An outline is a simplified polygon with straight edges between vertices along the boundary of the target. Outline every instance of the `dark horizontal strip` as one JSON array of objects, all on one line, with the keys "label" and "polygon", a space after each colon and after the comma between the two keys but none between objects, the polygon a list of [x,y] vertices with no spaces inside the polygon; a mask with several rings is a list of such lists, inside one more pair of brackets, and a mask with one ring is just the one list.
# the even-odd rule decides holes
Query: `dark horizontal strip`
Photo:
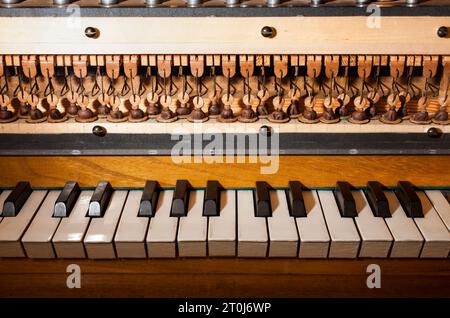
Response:
[{"label": "dark horizontal strip", "polygon": [[[264,138],[257,134],[220,134],[223,146],[212,153],[204,153],[204,148],[213,141],[198,135],[181,135],[179,140],[172,140],[172,134],[108,134],[104,137],[99,137],[92,134],[0,134],[0,156],[14,156],[29,155],[46,156],[61,155],[66,156],[89,155],[157,155],[161,156],[176,155],[258,155],[274,154],[287,155],[435,155],[450,154],[450,134],[443,134],[438,138],[431,138],[425,133],[285,133],[275,134],[268,139]],[[181,152],[173,152],[174,147],[179,149],[181,137],[187,142]],[[226,140],[232,140],[233,148],[225,152],[224,148],[227,144]],[[257,149],[260,141],[267,142],[268,148]],[[191,147],[197,143],[202,145],[197,152]]]},{"label": "dark horizontal strip", "polygon": [[[184,7],[166,7],[162,6],[153,8],[144,6],[129,6],[119,5],[106,8],[101,6],[87,7],[80,7],[80,17],[205,17],[209,16],[226,17],[277,17],[300,16],[322,17],[333,16],[369,16],[373,14],[373,7],[359,7],[352,5],[346,6],[326,5],[318,7],[302,6],[294,6],[282,5],[278,7],[211,7],[203,6],[194,8]],[[5,7],[0,6],[0,17],[70,17],[73,13],[73,8],[69,9],[65,7],[34,7],[23,4],[18,4],[17,6]],[[380,16],[450,16],[450,5],[443,6],[423,4],[415,7],[396,6],[390,7],[380,7]]]}]

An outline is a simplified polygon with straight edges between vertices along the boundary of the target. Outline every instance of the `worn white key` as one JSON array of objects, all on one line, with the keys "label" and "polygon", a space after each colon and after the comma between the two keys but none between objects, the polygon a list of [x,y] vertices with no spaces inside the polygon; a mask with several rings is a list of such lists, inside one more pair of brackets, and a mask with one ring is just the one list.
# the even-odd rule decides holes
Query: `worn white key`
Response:
[{"label": "worn white key", "polygon": [[436,211],[437,212],[449,231],[450,231],[450,204],[441,191],[435,190],[426,190],[425,193],[432,203]]},{"label": "worn white key", "polygon": [[316,191],[303,191],[303,196],[307,217],[300,217],[296,218],[295,217],[300,240],[299,255],[300,258],[327,258],[330,243],[330,239],[319,199]]},{"label": "worn white key", "polygon": [[36,212],[47,193],[47,191],[33,191],[16,217],[5,217],[0,224],[0,257],[25,257],[20,240],[27,227],[33,218]]},{"label": "worn white key", "polygon": [[270,238],[268,257],[297,257],[298,247],[298,235],[295,222],[295,218],[291,217],[289,213],[288,205],[285,191],[281,190],[274,191],[270,191],[270,197],[272,208],[272,217],[267,218],[269,237]]},{"label": "worn white key", "polygon": [[262,217],[255,217],[253,191],[245,190],[239,190],[237,193],[237,204],[238,226],[238,257],[266,257],[268,244],[268,238],[266,218]]},{"label": "worn white key", "polygon": [[187,216],[181,218],[180,216],[177,240],[178,244],[179,257],[206,257],[207,253],[206,249],[207,243],[207,232],[208,218],[203,216],[203,209],[204,191],[202,190],[190,192],[189,205]]},{"label": "worn white key", "polygon": [[93,194],[93,191],[82,191],[79,196],[69,216],[62,219],[54,235],[52,240],[55,251],[58,258],[86,258],[83,242],[84,237],[91,219],[86,216],[88,211],[90,200]]},{"label": "worn white key", "polygon": [[212,257],[231,257],[236,255],[236,192],[233,190],[221,191],[220,206],[220,216],[208,217],[209,226],[208,227],[208,255]]},{"label": "worn white key", "polygon": [[29,258],[55,258],[55,255],[52,243],[52,238],[61,220],[59,217],[53,217],[54,205],[61,191],[50,191],[47,195],[27,230],[22,238],[22,243],[26,253]]},{"label": "worn white key", "polygon": [[424,218],[413,218],[416,224],[423,236],[425,240],[421,255],[422,258],[447,258],[450,251],[450,233],[442,221],[431,203],[423,191],[417,191],[416,193],[421,201],[424,215]]},{"label": "worn white key", "polygon": [[103,259],[111,259],[116,257],[114,249],[113,239],[121,213],[122,212],[127,195],[127,191],[114,191],[112,195],[108,206],[103,217],[99,218],[92,218],[84,240],[86,251],[88,258]]},{"label": "worn white key", "polygon": [[360,250],[359,257],[378,258],[387,258],[392,244],[393,239],[383,218],[379,217],[375,217],[362,190],[357,191],[352,191],[353,198],[354,198],[358,215],[355,220],[362,241]]},{"label": "worn white key", "polygon": [[178,217],[170,217],[170,213],[173,194],[173,190],[169,190],[165,191],[161,191],[159,195],[155,216],[151,218],[149,227],[146,239],[148,255],[151,258],[172,258],[176,257],[176,240],[178,224]]},{"label": "worn white key", "polygon": [[143,191],[130,191],[125,204],[114,239],[118,258],[146,258],[146,251],[145,240],[147,233],[148,225],[150,221],[150,217],[139,217],[138,214],[140,203]]},{"label": "worn white key", "polygon": [[353,218],[345,218],[341,217],[333,192],[322,190],[318,192],[324,215],[331,239],[329,254],[329,258],[357,258],[358,250],[360,243],[360,238],[355,225]]},{"label": "worn white key", "polygon": [[384,219],[394,239],[390,255],[393,258],[418,258],[423,244],[423,238],[414,222],[412,218],[408,218],[400,204],[394,192],[390,191],[383,191],[388,201],[391,217]]},{"label": "worn white key", "polygon": [[[0,213],[3,209],[4,202],[12,191],[13,190],[7,190],[3,191],[0,195]],[[0,216],[0,224],[1,222],[3,218],[3,217]]]}]

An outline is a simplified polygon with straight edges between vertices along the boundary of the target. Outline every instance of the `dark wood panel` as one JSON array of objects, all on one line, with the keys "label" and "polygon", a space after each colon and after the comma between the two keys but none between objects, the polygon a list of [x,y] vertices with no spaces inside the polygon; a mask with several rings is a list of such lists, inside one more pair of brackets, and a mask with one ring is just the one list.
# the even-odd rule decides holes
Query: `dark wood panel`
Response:
[{"label": "dark wood panel", "polygon": [[[0,297],[139,297],[450,297],[450,260],[353,260],[243,259],[199,259],[99,261],[87,260],[35,260],[3,259],[0,263]],[[366,285],[366,267],[372,263],[381,265],[382,289],[368,289]],[[71,290],[66,287],[66,266],[73,263],[81,266],[81,289]]]}]

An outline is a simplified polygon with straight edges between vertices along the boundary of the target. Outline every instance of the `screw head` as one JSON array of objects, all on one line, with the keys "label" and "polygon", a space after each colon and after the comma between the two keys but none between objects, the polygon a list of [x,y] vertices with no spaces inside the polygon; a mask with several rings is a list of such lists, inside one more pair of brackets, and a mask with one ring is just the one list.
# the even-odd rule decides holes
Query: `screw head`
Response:
[{"label": "screw head", "polygon": [[97,28],[93,27],[88,27],[85,29],[85,33],[86,37],[96,39],[94,38],[98,38],[100,34],[100,32]]},{"label": "screw head", "polygon": [[440,129],[433,127],[432,127],[427,130],[427,135],[431,138],[438,138],[442,135],[442,131]]},{"label": "screw head", "polygon": [[272,133],[272,128],[270,126],[264,125],[260,127],[259,132],[262,136],[269,137],[271,137]]},{"label": "screw head", "polygon": [[267,38],[271,38],[275,37],[276,33],[275,29],[272,27],[268,26],[264,26],[261,30],[261,34],[262,36]]},{"label": "screw head", "polygon": [[102,126],[97,125],[93,127],[92,132],[95,136],[102,137],[106,136],[107,132],[106,128]]},{"label": "screw head", "polygon": [[440,26],[437,32],[437,35],[441,38],[446,38],[449,34],[449,28],[445,26],[441,26],[441,28]]}]

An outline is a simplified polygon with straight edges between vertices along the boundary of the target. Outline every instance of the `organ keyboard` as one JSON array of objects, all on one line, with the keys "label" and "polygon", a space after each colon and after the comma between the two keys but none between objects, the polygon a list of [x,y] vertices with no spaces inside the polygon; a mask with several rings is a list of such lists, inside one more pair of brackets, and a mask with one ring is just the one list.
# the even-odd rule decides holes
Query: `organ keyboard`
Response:
[{"label": "organ keyboard", "polygon": [[[75,292],[77,296],[335,296],[448,296],[450,237],[449,171],[450,137],[450,7],[445,0],[354,1],[280,0],[184,0],[82,0],[78,1],[0,0],[0,286],[0,296],[46,296],[75,295],[62,287],[68,264],[79,264],[87,287]],[[366,289],[366,271],[369,264],[379,264],[384,276],[382,291]]]},{"label": "organ keyboard", "polygon": [[[303,190],[300,195],[289,190],[261,188],[258,182],[255,189],[222,189],[215,199],[219,209],[217,215],[204,216],[206,194],[214,188],[188,190],[181,180],[175,190],[163,189],[158,193],[153,216],[139,216],[141,202],[145,198],[143,190],[109,190],[102,181],[95,191],[82,190],[77,197],[76,201],[64,217],[54,216],[57,200],[62,195],[62,190],[34,190],[14,216],[7,216],[4,211],[8,204],[19,201],[13,192],[18,190],[25,191],[20,182],[14,191],[6,190],[0,196],[0,203],[3,207],[3,218],[0,223],[0,257],[57,258],[88,258],[99,259],[120,258],[213,257],[289,257],[312,258],[388,258],[448,258],[450,250],[450,204],[443,191],[435,190],[411,190],[403,200],[398,192],[385,189],[382,193],[387,202],[387,216],[377,216],[368,200],[367,189]],[[292,207],[288,196],[301,196],[307,216],[292,217]],[[339,191],[345,192],[348,200],[353,202],[357,215],[344,215],[345,204],[338,199]],[[90,214],[93,202],[97,202],[99,196],[108,197],[102,203],[105,209],[104,214]],[[412,215],[406,212],[408,204],[415,204],[420,213]],[[180,210],[180,203],[185,214],[178,214],[173,211]],[[179,203],[180,197],[184,197],[185,202]]]}]

